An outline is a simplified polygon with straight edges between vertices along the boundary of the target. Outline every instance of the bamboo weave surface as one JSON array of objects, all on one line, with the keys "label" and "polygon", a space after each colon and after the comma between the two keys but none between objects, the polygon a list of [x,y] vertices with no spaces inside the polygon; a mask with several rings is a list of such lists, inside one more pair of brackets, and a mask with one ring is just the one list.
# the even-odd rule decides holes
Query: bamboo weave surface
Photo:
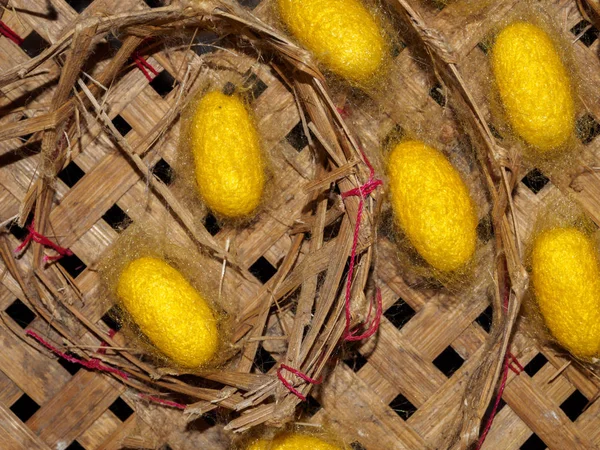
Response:
[{"label": "bamboo weave surface", "polygon": [[[365,342],[353,358],[331,361],[332,370],[324,384],[311,394],[308,422],[328,422],[334,430],[369,449],[440,448],[441,433],[454,416],[465,383],[485,339],[489,313],[487,294],[479,289],[456,300],[403,279],[394,245],[383,236],[377,244],[377,283],[381,287],[385,313],[377,339]],[[222,425],[205,418],[186,426],[181,412],[143,403],[118,383],[104,375],[80,369],[73,375],[60,362],[15,336],[22,327],[9,314],[22,294],[17,283],[6,273],[0,287],[0,311],[5,311],[0,328],[0,434],[3,448],[75,449],[148,448],[228,448],[229,442]],[[58,183],[58,197],[50,218],[53,238],[78,256],[65,262],[85,300],[80,312],[106,329],[103,318],[111,305],[98,295],[98,274],[92,269],[98,257],[118,236],[113,213],[121,211],[135,222],[142,219],[136,206],[148,196],[146,185],[98,125],[82,138],[84,149]],[[274,273],[292,245],[289,231],[297,224],[306,195],[299,187],[310,181],[312,160],[302,130],[294,97],[268,67],[247,56],[235,56],[207,47],[202,55],[187,53],[199,60],[229,62],[240,74],[253,74],[254,110],[266,145],[276,156],[278,191],[271,206],[250,229],[240,232],[224,227],[214,236],[222,246],[229,238],[244,269],[260,268],[261,278]],[[547,448],[593,448],[600,445],[597,401],[576,417],[568,417],[563,410],[573,403],[582,407],[598,393],[596,382],[570,366],[556,376],[566,360],[549,349],[540,350],[518,330],[511,351],[527,369],[518,376],[510,371],[504,402],[484,447],[490,449]],[[181,80],[182,50],[157,53],[148,61],[162,74],[151,84],[139,70],[132,69],[111,88],[106,99],[111,119],[122,127],[130,144],[147,135],[177,97],[168,77]],[[444,113],[433,76],[407,45],[395,59],[392,87],[388,108],[373,122],[356,110],[351,122],[365,127],[359,134],[368,151],[376,151],[380,138],[395,126],[395,113],[414,120],[415,129],[421,116],[439,117],[440,128],[445,124]],[[468,17],[457,1],[440,10],[413,2],[431,28],[440,30],[455,49],[462,72],[470,75],[467,82],[478,103],[485,108],[487,93],[482,86],[490,68],[480,42],[497,21],[518,2],[496,1],[483,15]],[[574,194],[596,223],[600,225],[600,181],[595,173],[582,170],[574,180],[558,179],[541,186],[528,177],[518,187],[514,200],[522,238],[528,235],[534,213],[560,190]],[[27,41],[35,33],[52,43],[79,17],[68,1],[13,0],[1,19]],[[16,215],[39,162],[34,144],[12,139],[0,142],[0,222]],[[43,64],[48,72],[31,81],[17,82],[1,92],[2,123],[9,123],[47,108],[59,70],[55,61]],[[600,85],[599,42],[591,31],[578,40],[572,31],[583,19],[573,1],[546,1],[547,7],[561,25],[561,32],[573,39],[574,58],[591,87]],[[150,7],[141,0],[113,1],[71,2],[84,15]],[[172,131],[173,137],[144,157],[148,167],[174,165],[177,130]],[[0,38],[0,74],[31,56],[5,38]],[[260,287],[260,282],[248,283],[237,280],[225,285],[243,301],[249,301]],[[584,99],[589,117],[600,119],[600,98]],[[150,215],[159,221],[170,214],[159,201],[150,202]],[[29,403],[40,408],[23,422],[15,415]],[[585,150],[594,158],[600,144],[591,134]],[[50,331],[38,317],[28,326],[47,335]],[[266,342],[259,356],[268,360],[268,350],[277,355],[277,345]],[[268,12],[260,2],[245,2],[260,17]],[[15,229],[6,237],[12,249],[23,236]],[[17,263],[25,270],[32,258],[28,253]],[[82,329],[81,342],[97,345]],[[38,89],[40,77],[48,78],[48,89]],[[268,333],[279,334],[276,323],[271,322]],[[136,411],[127,417],[128,410],[121,401]]]}]

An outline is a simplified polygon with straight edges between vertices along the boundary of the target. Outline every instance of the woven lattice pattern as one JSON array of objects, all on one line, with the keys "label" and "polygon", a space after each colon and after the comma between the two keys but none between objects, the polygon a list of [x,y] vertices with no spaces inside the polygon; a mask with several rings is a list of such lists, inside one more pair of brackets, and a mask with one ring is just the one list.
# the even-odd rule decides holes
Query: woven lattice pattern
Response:
[{"label": "woven lattice pattern", "polygon": [[[382,291],[384,314],[378,335],[354,349],[338,353],[326,382],[313,391],[304,407],[303,421],[327,423],[359,449],[410,449],[441,448],[443,434],[455,416],[466,383],[491,326],[492,312],[485,285],[454,298],[435,289],[416,285],[403,277],[395,244],[383,236],[377,242],[377,282]],[[61,341],[21,300],[21,288],[4,270],[0,286],[0,447],[8,449],[44,449],[195,448],[218,449],[231,445],[215,412],[186,425],[180,411],[147,404],[129,393],[124,386],[109,377],[54,358],[22,339],[25,326]],[[187,57],[196,62],[226,61],[245,76],[266,148],[276,157],[275,192],[268,209],[245,231],[220,226],[210,214],[204,224],[220,245],[232,241],[240,264],[257,277],[253,282],[239,278],[227,281],[225,289],[246,303],[276,272],[293,243],[289,232],[302,216],[307,193],[298,188],[311,180],[312,157],[293,95],[271,69],[250,56],[233,56],[219,49],[218,35],[201,31],[190,49],[159,51],[147,60],[159,75],[150,74],[151,81],[134,66],[103,97],[114,126],[133,144],[144,138],[176,100],[178,82],[182,82],[182,64]],[[84,300],[80,307],[81,314],[107,331],[118,328],[110,316],[111,302],[99,295],[99,278],[93,264],[128,225],[142,219],[138,204],[148,197],[146,183],[117,150],[105,131],[97,124],[80,137],[84,150],[58,175],[56,203],[50,217],[52,239],[75,253],[57,262],[73,279]],[[499,412],[485,444],[484,449],[543,449],[594,448],[600,445],[599,402],[586,406],[598,393],[597,383],[572,366],[562,370],[568,360],[547,348],[540,349],[519,328],[510,349],[524,370],[513,364]],[[25,40],[21,46],[0,36],[0,73],[24,62],[54,42],[82,16],[158,7],[160,0],[11,0],[1,19]],[[470,90],[489,118],[484,80],[490,75],[483,38],[518,0],[495,1],[484,13],[470,18],[460,0],[445,6],[415,0],[413,5],[431,28],[440,30],[454,49]],[[445,92],[408,46],[398,49],[390,90],[403,93],[386,101],[381,120],[369,126],[369,119],[354,111],[353,124],[366,124],[360,136],[368,152],[377,152],[378,140],[396,127],[396,110],[404,121],[412,116],[415,129],[424,115],[441,118],[432,127],[444,125]],[[547,179],[539,169],[531,167],[517,189],[514,201],[522,239],[527,239],[535,213],[560,190],[575,196],[596,223],[600,223],[600,179],[594,171],[582,171],[575,179]],[[0,223],[16,216],[39,163],[40,135],[0,141]],[[574,1],[546,1],[549,14],[559,18],[560,31],[572,41],[574,58],[588,86],[600,86],[599,32],[581,16]],[[57,61],[47,61],[34,79],[11,84],[0,97],[3,124],[34,116],[49,104],[59,70]],[[591,98],[582,99],[587,109],[578,119],[587,131],[579,136],[594,167],[600,158],[600,93],[592,90]],[[144,162],[166,185],[171,182],[170,167],[175,164],[178,130],[174,128],[165,143],[145,156]],[[275,364],[279,350],[275,339],[260,346],[254,370],[268,371]],[[91,76],[103,66],[121,43],[112,35],[97,52],[97,66],[88,68]],[[484,252],[491,252],[488,209],[481,207],[479,237]],[[11,248],[17,247],[27,232],[13,224],[6,238]],[[240,2],[260,18],[269,14],[268,7],[255,0]],[[150,215],[159,219],[170,214],[160,201],[149,202]],[[94,346],[99,342],[81,329],[80,341]],[[31,263],[30,253],[17,261],[24,271]],[[274,320],[268,324],[268,335],[282,333]],[[339,231],[331,225],[326,241]],[[290,310],[281,319],[291,321]],[[180,227],[172,218],[168,226]],[[165,433],[164,423],[173,423]]]}]

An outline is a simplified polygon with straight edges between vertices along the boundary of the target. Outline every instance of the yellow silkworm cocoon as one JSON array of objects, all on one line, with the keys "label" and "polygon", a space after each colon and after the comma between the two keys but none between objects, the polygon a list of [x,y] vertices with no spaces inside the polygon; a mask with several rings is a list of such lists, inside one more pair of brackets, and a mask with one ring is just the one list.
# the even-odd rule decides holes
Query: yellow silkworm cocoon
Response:
[{"label": "yellow silkworm cocoon", "polygon": [[543,232],[535,239],[532,257],[532,278],[535,294],[541,313],[548,328],[557,341],[574,355],[583,358],[596,357],[600,352],[600,270],[596,247],[591,239],[579,230],[570,228],[556,228]]},{"label": "yellow silkworm cocoon", "polygon": [[191,118],[190,131],[191,149],[194,157],[197,186],[201,197],[210,209],[220,215],[230,218],[238,218],[250,215],[259,205],[262,197],[265,181],[265,162],[260,148],[259,137],[252,118],[242,100],[237,95],[228,96],[219,91],[208,92],[198,103]]},{"label": "yellow silkworm cocoon", "polygon": [[566,143],[573,132],[575,123],[574,112],[574,104],[569,76],[558,51],[551,39],[542,29],[529,23],[515,22],[502,30],[497,36],[493,47],[492,56],[493,71],[498,89],[507,117],[514,131],[530,145],[541,152],[547,152],[555,149]]},{"label": "yellow silkworm cocoon", "polygon": [[247,450],[343,450],[343,448],[327,442],[314,436],[297,433],[282,433],[274,438],[272,441],[261,439],[249,446]]},{"label": "yellow silkworm cocoon", "polygon": [[406,141],[397,145],[389,155],[388,166],[389,185],[392,205],[396,221],[414,247],[429,264],[440,271],[453,271],[459,269],[469,262],[473,255],[476,245],[477,218],[474,205],[467,187],[456,170],[441,152],[418,141]]},{"label": "yellow silkworm cocoon", "polygon": [[121,272],[117,287],[117,294],[129,314],[144,335],[162,352],[176,363],[187,368],[197,367],[209,361],[214,356],[219,344],[219,339],[216,319],[210,306],[180,272],[161,259],[150,257],[142,257],[133,261]]},{"label": "yellow silkworm cocoon", "polygon": [[384,31],[376,17],[358,0],[278,0],[280,15],[291,33],[332,72],[352,82],[363,85],[369,82],[384,66],[389,57]]}]

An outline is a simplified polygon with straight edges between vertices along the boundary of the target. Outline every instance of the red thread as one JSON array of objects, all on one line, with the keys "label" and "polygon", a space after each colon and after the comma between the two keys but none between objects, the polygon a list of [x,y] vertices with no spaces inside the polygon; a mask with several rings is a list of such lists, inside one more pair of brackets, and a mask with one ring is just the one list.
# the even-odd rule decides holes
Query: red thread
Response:
[{"label": "red thread", "polygon": [[[345,315],[346,323],[343,338],[347,341],[357,341],[365,339],[376,333],[379,327],[382,313],[382,303],[380,290],[378,288],[376,295],[377,309],[373,322],[362,335],[358,335],[350,331],[351,321],[351,295],[352,279],[355,263],[360,228],[363,212],[365,198],[377,189],[378,187],[383,185],[383,181],[375,178],[375,171],[365,153],[361,151],[365,164],[368,166],[370,173],[369,178],[365,184],[351,190],[342,193],[342,200],[352,196],[357,196],[360,198],[359,202],[349,266],[345,297]],[[368,319],[369,318],[372,307],[371,303]]]},{"label": "red thread", "polygon": [[43,235],[37,232],[34,227],[33,221],[26,229],[30,232],[25,239],[14,251],[17,254],[24,250],[25,248],[32,240],[46,247],[49,247],[56,251],[59,255],[55,256],[49,256],[45,255],[43,259],[45,262],[49,262],[56,261],[60,259],[64,256],[69,256],[73,255],[72,251],[67,248],[64,248],[54,243],[50,239]]},{"label": "red thread", "polygon": [[149,70],[155,76],[159,75],[159,72],[145,59],[137,52],[135,52],[133,58],[134,62],[138,68],[145,76],[149,82],[153,81],[153,78],[148,71]]},{"label": "red thread", "polygon": [[22,38],[13,30],[6,24],[2,21],[0,19],[0,34],[1,34],[15,43],[16,45],[21,46],[24,41],[24,39]]},{"label": "red thread", "polygon": [[179,403],[172,401],[166,400],[156,397],[147,394],[139,393],[139,397],[143,398],[162,405],[171,407],[176,408],[181,410],[185,410],[187,406],[187,405]]},{"label": "red thread", "polygon": [[[113,338],[117,332],[117,331],[113,329],[109,329],[108,337]],[[106,352],[106,348],[100,348],[97,353],[101,354],[105,354]],[[102,341],[100,345],[102,347],[107,347],[108,343],[104,341]]]},{"label": "red thread", "polygon": [[477,445],[476,450],[480,450],[484,442],[491,427],[496,414],[498,409],[499,404],[503,394],[505,388],[508,375],[509,361],[508,353],[505,358],[502,375],[502,380],[491,412],[485,427],[481,435]]},{"label": "red thread", "polygon": [[[508,349],[504,360],[501,383],[491,412],[485,427],[477,444],[476,450],[480,450],[484,442],[491,427],[497,412],[499,404],[506,386],[509,367],[516,375],[520,375],[524,368],[514,355],[509,350]],[[506,314],[508,312],[509,296],[509,290],[507,287],[503,301],[503,308]],[[512,366],[513,362],[517,366],[517,370]]]},{"label": "red thread", "polygon": [[277,370],[277,376],[278,378],[286,388],[301,400],[306,402],[306,397],[299,391],[292,386],[283,376],[281,372],[285,370],[297,376],[302,379],[308,383],[313,384],[318,384],[322,383],[322,378],[314,379],[309,377],[300,371],[282,363]]},{"label": "red thread", "polygon": [[30,336],[37,340],[38,342],[51,351],[69,362],[79,364],[89,369],[107,372],[117,375],[125,379],[129,378],[128,374],[118,369],[101,364],[101,360],[93,358],[88,361],[79,359],[62,352],[45,340],[32,330],[27,330],[26,335]]},{"label": "red thread", "polygon": [[507,351],[507,355],[510,360],[509,368],[512,371],[517,375],[520,375],[524,370],[524,368],[515,356],[509,351],[508,353]]}]

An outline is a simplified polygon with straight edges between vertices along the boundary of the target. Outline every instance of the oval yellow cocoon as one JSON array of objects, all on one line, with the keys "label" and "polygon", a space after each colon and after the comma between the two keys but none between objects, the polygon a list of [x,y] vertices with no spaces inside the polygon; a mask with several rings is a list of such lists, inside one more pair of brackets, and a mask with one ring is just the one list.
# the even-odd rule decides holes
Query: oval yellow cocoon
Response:
[{"label": "oval yellow cocoon", "polygon": [[278,0],[280,14],[284,22],[294,36],[309,50],[332,72],[356,84],[367,84],[384,66],[389,57],[384,32],[379,22],[372,13],[367,10],[359,0]]},{"label": "oval yellow cocoon", "polygon": [[191,118],[190,129],[190,141],[195,164],[195,172],[197,185],[200,195],[209,208],[220,215],[230,218],[238,218],[250,215],[259,205],[262,197],[265,181],[265,163],[260,147],[258,134],[253,121],[245,105],[238,96],[228,96],[219,91],[206,93],[199,101]]},{"label": "oval yellow cocoon", "polygon": [[556,228],[543,232],[535,239],[532,257],[532,280],[536,298],[544,320],[550,331],[560,344],[574,355],[585,358],[598,356],[600,352],[600,270],[596,247],[591,239],[579,230],[570,228]]},{"label": "oval yellow cocoon", "polygon": [[327,442],[314,436],[297,433],[282,433],[274,438],[272,441],[262,439],[249,446],[247,450],[342,450],[342,448]]},{"label": "oval yellow cocoon", "polygon": [[150,257],[143,257],[133,261],[121,272],[117,286],[117,294],[135,323],[148,339],[162,352],[179,365],[189,368],[197,367],[209,361],[214,355],[218,347],[219,340],[216,319],[210,306],[180,272],[161,259]]},{"label": "oval yellow cocoon", "polygon": [[565,144],[574,131],[574,104],[569,76],[557,49],[546,32],[534,25],[523,22],[516,22],[504,28],[497,36],[492,50],[492,64],[497,87],[509,121],[514,131],[530,145],[541,152],[551,151]]},{"label": "oval yellow cocoon", "polygon": [[456,170],[441,152],[418,141],[406,141],[397,145],[390,153],[387,166],[392,207],[395,214],[396,221],[420,255],[432,266],[441,271],[451,271],[459,269],[469,262],[475,250],[477,219],[474,205],[467,187]]}]

